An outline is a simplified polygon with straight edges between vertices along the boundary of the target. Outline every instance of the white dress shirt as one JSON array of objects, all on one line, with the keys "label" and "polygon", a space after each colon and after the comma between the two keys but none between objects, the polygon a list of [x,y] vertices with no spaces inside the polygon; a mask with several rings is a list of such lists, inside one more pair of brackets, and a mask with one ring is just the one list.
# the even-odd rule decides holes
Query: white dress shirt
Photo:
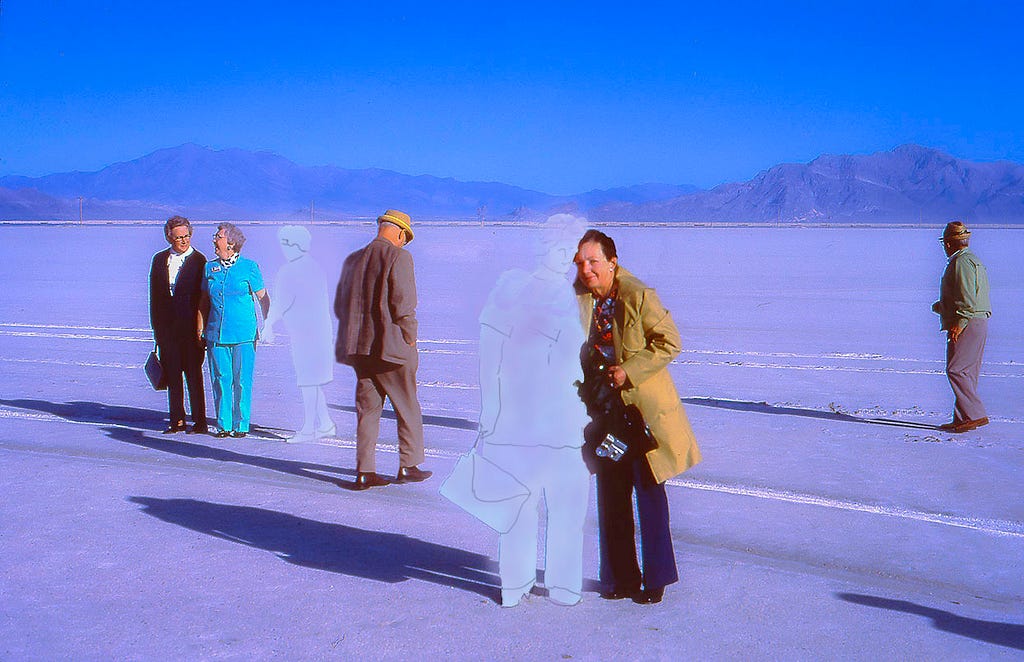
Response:
[{"label": "white dress shirt", "polygon": [[173,296],[177,278],[185,260],[195,251],[191,245],[184,253],[178,253],[172,249],[169,254],[167,266],[168,270],[169,293]]}]

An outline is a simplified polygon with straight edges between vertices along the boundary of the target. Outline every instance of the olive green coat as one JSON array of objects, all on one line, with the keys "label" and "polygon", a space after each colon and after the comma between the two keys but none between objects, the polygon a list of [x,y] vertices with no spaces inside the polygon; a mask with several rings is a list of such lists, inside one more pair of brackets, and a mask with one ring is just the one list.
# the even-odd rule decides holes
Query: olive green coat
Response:
[{"label": "olive green coat", "polygon": [[[681,351],[681,336],[669,313],[653,290],[620,266],[616,270],[615,278],[618,284],[618,295],[612,333],[617,362],[626,372],[629,380],[622,392],[623,401],[638,407],[657,444],[646,456],[655,479],[661,483],[685,471],[702,460],[694,434],[667,367]],[[592,321],[594,298],[578,281],[576,287],[582,322],[589,333]]]}]

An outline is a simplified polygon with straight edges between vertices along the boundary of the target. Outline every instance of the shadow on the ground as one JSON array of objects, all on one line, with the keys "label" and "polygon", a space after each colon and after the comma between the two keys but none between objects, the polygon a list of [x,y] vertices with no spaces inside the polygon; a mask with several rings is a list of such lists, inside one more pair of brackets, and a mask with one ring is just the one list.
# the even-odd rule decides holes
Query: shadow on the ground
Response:
[{"label": "shadow on the ground", "polygon": [[[326,482],[346,488],[354,487],[354,482],[341,480],[329,474],[355,476],[355,471],[327,465],[266,457],[195,443],[204,435],[188,436],[189,441],[182,441],[180,435],[151,437],[145,433],[163,430],[164,424],[162,411],[81,401],[62,403],[28,399],[7,400],[0,398],[0,404],[25,409],[31,409],[55,415],[70,421],[112,425],[100,427],[106,434],[114,440],[184,457],[238,463]],[[246,444],[232,439],[224,442],[236,444]],[[133,427],[116,427],[120,424]]]},{"label": "shadow on the ground", "polygon": [[[434,415],[423,415],[423,424],[454,429],[461,429],[475,431],[479,429],[478,421],[466,419]],[[328,406],[333,409],[352,413],[356,413],[355,407],[345,405],[329,404]],[[386,418],[392,420],[396,420],[396,415],[394,411],[390,409],[385,409],[382,413],[382,418]]]},{"label": "shadow on the ground", "polygon": [[401,534],[371,531],[340,524],[321,522],[262,508],[221,504],[192,499],[164,499],[136,496],[129,500],[142,506],[143,512],[164,521],[228,541],[268,551],[285,561],[296,565],[389,583],[417,579],[476,593],[494,601],[499,599],[497,564],[486,556],[425,541]]},{"label": "shadow on the ground", "polygon": [[114,440],[185,457],[243,464],[306,478],[323,481],[349,489],[354,483],[323,474],[337,474],[355,476],[355,471],[327,465],[253,455],[187,441],[181,441],[163,436],[151,437],[136,429],[116,427],[102,427],[103,431]]},{"label": "shadow on the ground", "polygon": [[754,413],[785,415],[813,418],[831,421],[849,422],[932,430],[939,430],[938,426],[918,422],[893,419],[868,417],[860,417],[840,412],[828,412],[810,409],[772,405],[765,402],[728,400],[706,397],[689,397],[681,399],[684,404],[709,407]]},{"label": "shadow on the ground", "polygon": [[76,401],[59,403],[35,399],[0,399],[0,405],[32,410],[50,414],[75,422],[92,423],[130,424],[135,427],[153,431],[162,431],[166,426],[166,412],[120,405],[112,405],[88,401]]},{"label": "shadow on the ground", "polygon": [[836,593],[837,597],[847,602],[877,608],[908,613],[930,618],[935,628],[939,630],[989,643],[1024,651],[1024,625],[980,620],[959,616],[950,612],[923,606],[907,601],[890,599],[869,595],[846,593]]},{"label": "shadow on the ground", "polygon": [[[85,423],[105,423],[129,425],[151,431],[161,431],[167,426],[167,415],[164,411],[88,401],[76,401],[61,403],[32,399],[0,399],[0,404],[23,409],[30,409],[61,417],[71,421]],[[290,430],[252,424],[251,431],[255,434],[273,439],[282,440],[286,438],[279,433],[290,433]]]}]

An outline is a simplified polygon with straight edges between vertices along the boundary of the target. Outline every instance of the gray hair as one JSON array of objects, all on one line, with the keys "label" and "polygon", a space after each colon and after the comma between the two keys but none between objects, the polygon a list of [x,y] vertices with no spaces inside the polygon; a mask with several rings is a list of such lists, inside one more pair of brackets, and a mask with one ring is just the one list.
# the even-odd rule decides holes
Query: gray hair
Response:
[{"label": "gray hair", "polygon": [[244,233],[238,228],[234,224],[225,222],[218,225],[217,230],[219,232],[223,231],[225,237],[228,243],[236,253],[240,253],[243,246],[246,240]]},{"label": "gray hair", "polygon": [[185,217],[179,215],[175,215],[167,220],[164,225],[165,235],[169,240],[171,236],[171,232],[174,228],[183,226],[188,228],[189,234],[192,235],[192,227],[189,220]]}]

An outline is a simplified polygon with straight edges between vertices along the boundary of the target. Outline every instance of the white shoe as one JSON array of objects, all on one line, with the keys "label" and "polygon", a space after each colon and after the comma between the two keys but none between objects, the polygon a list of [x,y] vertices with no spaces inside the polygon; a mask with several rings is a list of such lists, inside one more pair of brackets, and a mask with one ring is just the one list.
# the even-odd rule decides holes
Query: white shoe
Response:
[{"label": "white shoe", "polygon": [[333,437],[337,435],[336,434],[337,429],[336,424],[332,421],[328,428],[320,429],[316,430],[316,437],[319,438]]},{"label": "white shoe", "polygon": [[309,432],[298,431],[295,435],[285,438],[286,443],[309,443],[317,440],[317,436]]}]

